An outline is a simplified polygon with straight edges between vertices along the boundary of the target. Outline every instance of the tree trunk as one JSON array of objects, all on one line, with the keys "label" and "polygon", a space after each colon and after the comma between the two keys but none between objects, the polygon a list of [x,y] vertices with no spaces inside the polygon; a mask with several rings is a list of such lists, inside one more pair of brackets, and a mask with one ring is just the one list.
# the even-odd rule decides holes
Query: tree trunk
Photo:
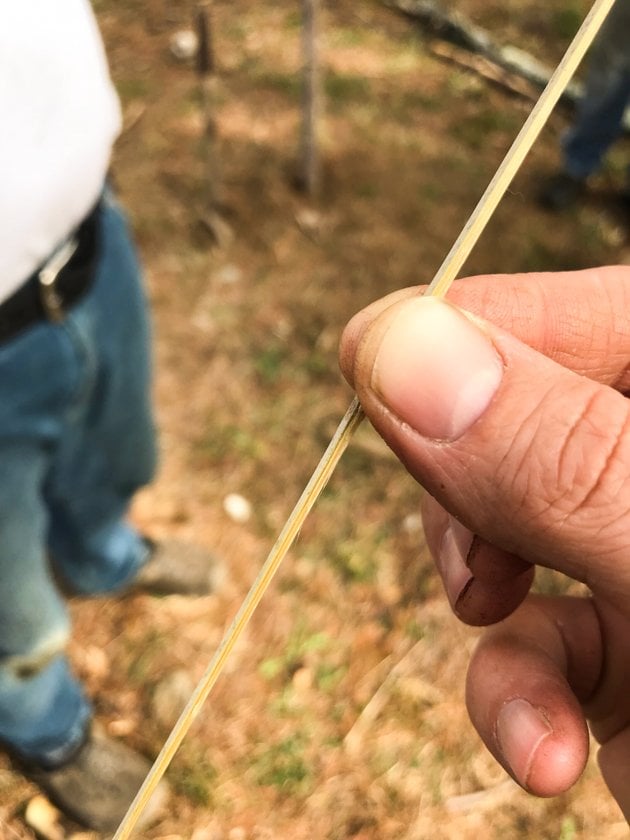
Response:
[{"label": "tree trunk", "polygon": [[308,195],[315,197],[319,194],[321,183],[321,173],[318,138],[318,128],[321,111],[321,92],[320,71],[318,57],[318,40],[319,0],[301,0],[303,20],[302,36],[303,52],[303,109],[301,155],[301,184]]},{"label": "tree trunk", "polygon": [[215,210],[219,204],[220,184],[220,161],[217,126],[215,118],[217,77],[209,7],[209,2],[201,2],[197,4],[195,20],[198,39],[197,70],[199,78],[203,124],[202,152],[205,165],[206,197],[208,209]]}]

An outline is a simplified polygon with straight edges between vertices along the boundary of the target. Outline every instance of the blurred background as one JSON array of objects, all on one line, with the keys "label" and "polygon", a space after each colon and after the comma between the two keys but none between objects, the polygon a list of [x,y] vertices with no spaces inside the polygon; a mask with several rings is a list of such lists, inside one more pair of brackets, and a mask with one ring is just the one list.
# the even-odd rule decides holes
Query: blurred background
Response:
[{"label": "blurred background", "polygon": [[[95,0],[96,9],[125,115],[112,175],[137,233],[154,317],[155,387],[162,456],[160,477],[140,498],[133,515],[143,529],[157,536],[178,535],[204,544],[224,557],[229,575],[222,594],[197,600],[136,596],[96,604],[74,603],[73,662],[97,700],[97,716],[109,730],[154,757],[204,669],[352,397],[337,368],[339,334],[352,313],[394,289],[430,281],[524,121],[539,91],[536,84],[444,39],[410,14],[376,0],[318,3],[314,110],[304,110],[303,5],[297,0],[218,0],[204,7],[182,0]],[[468,722],[462,697],[466,665],[476,634],[452,618],[424,546],[418,507],[421,492],[365,423],[311,516],[168,773],[174,794],[169,814],[142,837],[196,840],[423,840],[427,838],[614,838],[628,836],[592,761],[574,792],[554,800],[536,800],[521,792],[492,760]],[[587,199],[566,213],[552,217],[536,203],[541,182],[559,165],[558,141],[572,114],[570,101],[558,107],[467,263],[466,274],[576,268],[629,261],[628,221],[615,200],[630,153],[627,139],[615,146]],[[551,68],[558,61],[589,7],[583,1],[461,0],[439,7],[487,33],[496,45],[515,45]],[[0,815],[6,840],[36,836],[19,815],[34,790],[0,758]],[[547,573],[536,584],[543,591],[568,591],[572,584]]]}]

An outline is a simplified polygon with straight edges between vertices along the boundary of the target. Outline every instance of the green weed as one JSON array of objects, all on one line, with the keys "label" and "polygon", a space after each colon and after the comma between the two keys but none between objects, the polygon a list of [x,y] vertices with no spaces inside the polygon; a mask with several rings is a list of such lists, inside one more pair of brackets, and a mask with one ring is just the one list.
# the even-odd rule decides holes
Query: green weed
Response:
[{"label": "green weed", "polygon": [[285,371],[287,362],[289,359],[289,352],[286,344],[282,343],[274,342],[263,348],[254,354],[253,361],[254,369],[264,384],[268,385],[275,384],[282,376]]},{"label": "green weed", "polygon": [[146,98],[150,92],[150,85],[147,77],[129,77],[117,80],[117,90],[119,95],[123,102],[129,102],[135,100]]},{"label": "green weed", "polygon": [[332,31],[328,37],[328,41],[331,48],[338,47],[355,47],[365,43],[367,34],[364,30],[358,29],[343,28],[339,27]]},{"label": "green weed", "polygon": [[343,679],[347,671],[347,666],[343,665],[334,665],[330,663],[321,663],[316,670],[316,683],[319,690],[325,693],[329,693],[333,691]]},{"label": "green weed", "polygon": [[580,3],[563,8],[554,10],[551,19],[551,25],[553,32],[559,40],[568,41],[573,38],[582,22],[584,14]]},{"label": "green weed", "polygon": [[413,618],[408,620],[405,627],[405,634],[415,642],[420,641],[426,634],[426,628],[415,619]]},{"label": "green weed", "polygon": [[[128,666],[128,679],[130,683],[144,685],[154,671],[155,664],[162,661],[164,651],[167,645],[167,639],[163,634],[155,631],[150,631],[142,640],[141,644],[135,642],[129,645],[131,655]],[[132,656],[140,651],[139,655]]]},{"label": "green weed", "polygon": [[212,788],[218,775],[216,769],[206,757],[197,755],[194,761],[186,762],[186,766],[173,765],[169,774],[169,779],[175,791],[185,796],[196,806],[209,807],[213,801]]},{"label": "green weed", "polygon": [[254,762],[253,767],[258,784],[265,786],[273,786],[285,795],[290,796],[304,794],[310,786],[312,779],[312,773],[303,753],[308,743],[306,737],[300,733],[296,733],[260,751]]},{"label": "green weed", "polygon": [[300,73],[293,74],[265,71],[253,75],[252,82],[260,88],[265,88],[273,90],[294,101],[299,101],[302,94],[302,78]]},{"label": "green weed", "polygon": [[245,428],[231,424],[220,426],[213,426],[206,437],[199,444],[200,453],[212,460],[219,460],[231,455],[247,459],[256,459],[264,457],[264,445],[258,436]]},{"label": "green weed", "polygon": [[472,149],[482,149],[487,143],[489,137],[498,133],[504,133],[515,134],[520,124],[516,115],[493,109],[479,111],[471,115],[460,118],[454,125],[451,130],[452,135],[459,141],[464,143]]},{"label": "green weed", "polygon": [[331,107],[349,104],[359,102],[364,102],[369,98],[371,93],[369,80],[361,76],[329,72],[325,78],[324,87],[327,103]]},{"label": "green weed", "polygon": [[571,816],[567,816],[562,822],[561,828],[559,836],[559,840],[573,840],[577,835],[577,828],[575,819]]},{"label": "green weed", "polygon": [[548,596],[555,596],[566,595],[571,585],[571,581],[566,577],[557,572],[547,569],[538,566],[536,572],[535,588],[536,592]]},{"label": "green weed", "polygon": [[330,637],[325,633],[320,631],[313,633],[307,628],[304,622],[298,620],[294,631],[287,641],[283,656],[270,658],[263,661],[259,667],[259,672],[264,679],[272,680],[282,674],[289,676],[301,665],[308,654],[322,651],[330,646]]},{"label": "green weed", "polygon": [[329,559],[347,581],[362,582],[369,582],[373,580],[376,570],[376,561],[374,555],[374,551],[355,539],[340,540],[329,556]]}]

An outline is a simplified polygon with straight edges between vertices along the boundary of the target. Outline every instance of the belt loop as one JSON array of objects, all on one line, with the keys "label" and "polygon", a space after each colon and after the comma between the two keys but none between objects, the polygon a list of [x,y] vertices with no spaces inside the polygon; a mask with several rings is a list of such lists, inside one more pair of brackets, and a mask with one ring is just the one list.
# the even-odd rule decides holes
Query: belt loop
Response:
[{"label": "belt loop", "polygon": [[38,274],[40,300],[46,317],[51,323],[58,323],[64,318],[63,302],[56,288],[56,282],[60,272],[70,260],[78,246],[77,238],[70,238],[61,246],[57,250]]}]

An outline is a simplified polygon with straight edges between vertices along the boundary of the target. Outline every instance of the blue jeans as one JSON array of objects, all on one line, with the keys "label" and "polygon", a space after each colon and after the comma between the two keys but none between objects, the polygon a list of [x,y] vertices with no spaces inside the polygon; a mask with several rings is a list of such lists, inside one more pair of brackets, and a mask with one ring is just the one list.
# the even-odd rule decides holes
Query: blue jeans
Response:
[{"label": "blue jeans", "polygon": [[133,492],[151,479],[155,468],[155,444],[150,402],[149,324],[138,264],[124,218],[111,196],[104,197],[101,218],[101,247],[92,286],[59,325],[40,321],[0,346],[0,740],[22,757],[46,767],[62,763],[83,739],[91,714],[91,706],[69,666],[63,651],[69,632],[68,614],[51,575],[50,564],[74,590],[88,595],[117,590],[132,579],[146,558],[147,549],[139,534],[124,520]]},{"label": "blue jeans", "polygon": [[617,0],[602,28],[591,51],[583,98],[579,104],[575,122],[563,139],[564,166],[567,172],[575,178],[583,180],[598,170],[608,149],[621,134],[624,111],[630,102],[630,0]]}]

